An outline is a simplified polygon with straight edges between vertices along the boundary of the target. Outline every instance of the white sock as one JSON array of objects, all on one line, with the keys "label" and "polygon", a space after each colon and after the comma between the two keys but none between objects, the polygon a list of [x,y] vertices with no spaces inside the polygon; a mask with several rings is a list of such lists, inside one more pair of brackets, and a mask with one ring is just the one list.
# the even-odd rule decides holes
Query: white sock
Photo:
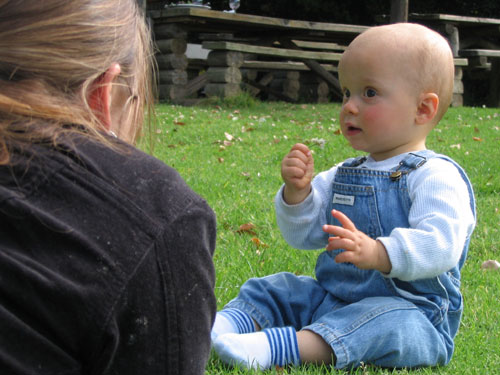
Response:
[{"label": "white sock", "polygon": [[212,345],[219,335],[229,333],[239,333],[239,334],[255,332],[255,325],[251,317],[246,313],[240,310],[232,308],[228,308],[221,311],[216,314],[216,318],[211,332],[211,339]]},{"label": "white sock", "polygon": [[228,333],[221,335],[213,342],[214,348],[220,359],[227,364],[256,369],[268,369],[271,365],[271,349],[267,335],[262,331],[253,333],[243,334]]},{"label": "white sock", "polygon": [[246,334],[238,334],[230,333],[219,336],[214,343],[214,348],[221,360],[230,365],[235,365],[248,368],[261,369],[267,369],[274,365],[281,367],[291,364],[297,366],[301,363],[298,347],[296,331],[293,327],[276,327],[258,332]]}]

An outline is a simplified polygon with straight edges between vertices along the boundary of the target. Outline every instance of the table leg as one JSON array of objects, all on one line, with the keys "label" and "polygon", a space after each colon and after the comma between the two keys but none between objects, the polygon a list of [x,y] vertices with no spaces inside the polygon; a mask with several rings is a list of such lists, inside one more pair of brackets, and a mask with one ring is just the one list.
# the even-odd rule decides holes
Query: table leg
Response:
[{"label": "table leg", "polygon": [[489,103],[488,103],[490,107],[500,107],[500,58],[491,58],[491,76],[490,83]]},{"label": "table leg", "polygon": [[218,51],[212,51],[208,54],[207,61],[208,65],[207,76],[208,83],[205,87],[205,94],[208,96],[217,96],[222,98],[234,96],[238,95],[241,91],[240,85],[242,78],[240,68],[244,60],[243,54],[241,52],[217,50]]},{"label": "table leg", "polygon": [[154,29],[156,38],[156,44],[159,51],[156,56],[159,72],[159,90],[160,98],[171,101],[179,100],[185,96],[185,87],[188,81],[187,69],[188,65],[188,60],[186,55],[187,45],[187,32],[178,26],[171,24],[155,25]]}]

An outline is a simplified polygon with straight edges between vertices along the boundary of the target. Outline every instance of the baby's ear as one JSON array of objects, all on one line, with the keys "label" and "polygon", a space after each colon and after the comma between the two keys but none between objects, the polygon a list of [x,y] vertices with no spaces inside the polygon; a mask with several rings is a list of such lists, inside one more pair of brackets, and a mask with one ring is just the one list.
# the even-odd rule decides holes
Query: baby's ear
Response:
[{"label": "baby's ear", "polygon": [[437,113],[439,104],[439,98],[437,94],[433,93],[422,93],[420,96],[417,109],[415,122],[420,125],[429,123],[433,120]]}]

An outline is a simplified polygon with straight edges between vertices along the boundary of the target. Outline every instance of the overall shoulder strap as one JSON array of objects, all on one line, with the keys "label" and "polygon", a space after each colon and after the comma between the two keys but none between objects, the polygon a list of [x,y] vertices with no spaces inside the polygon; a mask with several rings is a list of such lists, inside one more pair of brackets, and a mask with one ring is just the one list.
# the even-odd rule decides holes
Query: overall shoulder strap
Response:
[{"label": "overall shoulder strap", "polygon": [[343,162],[341,166],[344,167],[356,167],[365,162],[367,158],[366,156],[358,156],[360,157],[352,158],[348,159]]},{"label": "overall shoulder strap", "polygon": [[401,161],[397,170],[413,170],[418,168],[425,164],[427,160],[438,155],[434,152],[429,150],[424,150],[410,153]]}]

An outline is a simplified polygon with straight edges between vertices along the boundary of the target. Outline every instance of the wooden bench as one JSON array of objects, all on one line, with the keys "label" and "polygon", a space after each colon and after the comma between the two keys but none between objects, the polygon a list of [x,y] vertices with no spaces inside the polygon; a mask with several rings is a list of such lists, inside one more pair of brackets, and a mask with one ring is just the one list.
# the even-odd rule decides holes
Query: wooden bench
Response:
[{"label": "wooden bench", "polygon": [[489,82],[489,88],[488,105],[494,107],[500,107],[500,50],[496,49],[463,49],[459,51],[460,55],[468,58],[470,67],[484,69],[490,71]]},{"label": "wooden bench", "polygon": [[484,49],[463,49],[459,51],[459,55],[468,58],[469,66],[474,67],[487,68],[487,69],[491,68],[491,62],[492,60],[500,58],[500,50]]},{"label": "wooden bench", "polygon": [[[330,74],[337,71],[337,65],[342,55],[341,51],[347,48],[337,44],[302,41],[294,41],[295,47],[310,48],[306,50],[291,48],[275,47],[250,45],[236,42],[220,41],[204,41],[202,47],[220,53],[228,52],[246,54],[263,58],[284,59],[277,61],[245,60],[239,65],[239,69],[246,69],[264,71],[295,71],[300,72],[313,71],[326,81],[337,98],[341,98],[341,90],[337,78]],[[452,106],[462,106],[464,87],[462,81],[463,72],[462,68],[468,65],[468,58],[458,57],[454,59],[455,69],[455,79]],[[288,82],[285,86],[284,96],[275,96],[282,100],[296,100],[300,93],[300,83]],[[215,94],[222,95],[234,92],[225,85],[230,83],[219,82],[218,84],[212,81],[212,85],[208,86],[209,94]],[[302,93],[309,97],[316,97],[318,101],[325,101],[324,87],[319,86],[313,89],[302,89]],[[254,85],[255,74],[245,81],[259,90],[266,89],[260,84]],[[265,80],[268,84],[270,75],[265,75]],[[329,49],[334,52],[326,52],[322,49]],[[233,91],[238,89],[233,86]],[[209,67],[207,72],[213,69]],[[321,73],[317,74],[320,68]],[[321,49],[317,51],[311,49]],[[322,61],[324,64],[317,63]],[[291,44],[285,44],[286,47]]]},{"label": "wooden bench", "polygon": [[218,50],[231,51],[268,56],[278,57],[290,59],[309,59],[313,60],[338,62],[343,53],[310,51],[306,51],[295,49],[280,48],[274,47],[258,46],[240,43],[223,41],[207,41],[202,43],[203,48],[211,50]]},{"label": "wooden bench", "polygon": [[[337,78],[330,73],[336,71],[336,66],[342,55],[342,47],[337,44],[333,43],[302,41],[285,41],[280,40],[271,46],[264,46],[228,41],[203,41],[202,46],[206,49],[211,50],[210,54],[222,54],[231,53],[241,54],[242,62],[238,65],[239,69],[248,70],[271,71],[312,71],[321,78],[314,83],[317,87],[308,91],[318,101],[325,101],[330,90],[323,88],[330,86],[339,99],[341,95],[341,90]],[[276,87],[269,90],[272,95],[282,100],[296,101],[301,93],[299,78],[299,74],[286,73],[285,81],[281,83],[284,93],[278,95]],[[209,84],[204,88],[208,95],[214,94],[222,96],[229,95],[238,90],[234,82],[220,81],[215,81],[209,78]],[[263,84],[255,81],[255,75],[245,77],[244,82],[259,90],[266,90]],[[211,76],[211,71],[217,68],[209,63],[207,73]],[[272,83],[269,79],[270,75],[265,75],[267,84]],[[251,56],[251,60],[243,58],[243,56]],[[241,74],[236,72],[232,69],[235,75]],[[226,69],[231,70],[230,65]],[[305,87],[301,92],[305,93]],[[300,47],[309,49],[304,50]]]}]

